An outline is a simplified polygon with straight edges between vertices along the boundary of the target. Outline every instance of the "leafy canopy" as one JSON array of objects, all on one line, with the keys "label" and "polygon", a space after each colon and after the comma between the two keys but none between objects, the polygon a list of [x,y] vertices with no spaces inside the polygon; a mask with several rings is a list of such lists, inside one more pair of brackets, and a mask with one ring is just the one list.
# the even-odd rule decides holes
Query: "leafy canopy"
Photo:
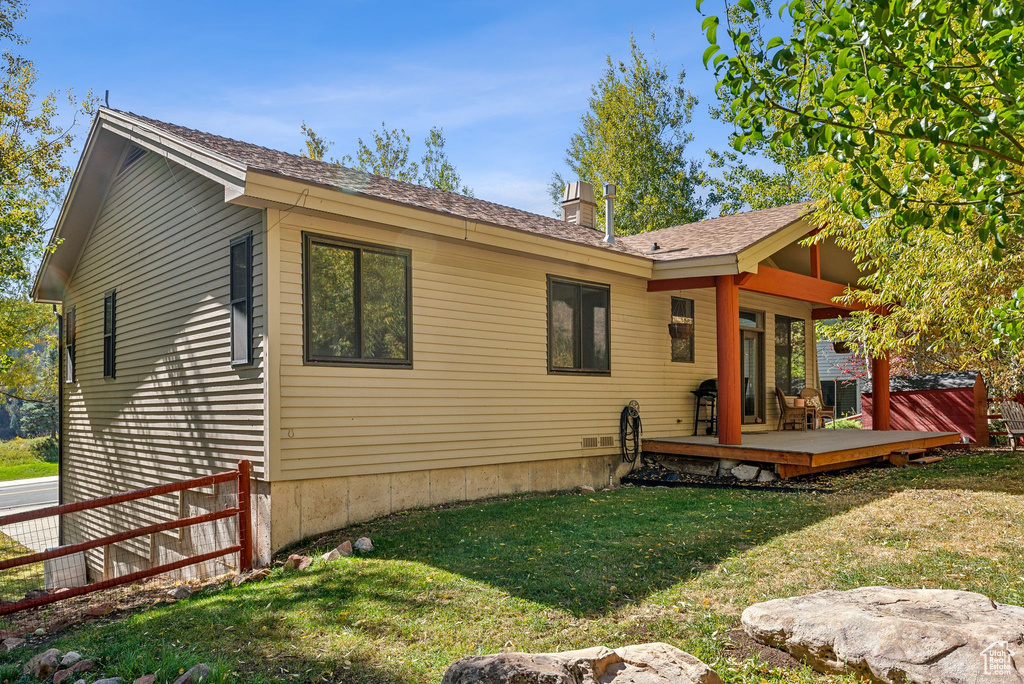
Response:
[{"label": "leafy canopy", "polygon": [[[438,127],[431,128],[424,142],[424,152],[420,163],[412,159],[410,149],[411,140],[404,129],[388,129],[386,124],[382,122],[380,131],[374,130],[369,143],[359,137],[355,156],[345,155],[339,160],[331,158],[332,162],[396,180],[423,185],[450,192],[473,196],[472,190],[465,185],[446,152],[446,139],[442,129]],[[301,129],[305,142],[304,157],[325,161],[332,143],[303,122]]]},{"label": "leafy canopy", "polygon": [[[729,3],[725,14],[731,53],[719,43],[720,18],[709,15],[703,25],[710,45],[704,53],[704,64],[712,63],[719,79],[717,91],[730,97],[738,150],[763,141],[780,150],[800,141],[810,155],[825,154],[830,160],[827,173],[843,173],[844,184],[836,186],[830,199],[863,221],[880,211],[895,210],[893,228],[902,232],[929,227],[954,233],[969,225],[983,241],[991,240],[995,257],[1001,256],[1010,230],[1020,230],[1018,197],[1024,190],[1024,35],[1024,5],[1010,0],[792,0],[780,8],[779,16],[793,23],[789,37],[775,36],[762,43],[729,21]],[[757,19],[763,11],[750,0],[736,0],[733,6]],[[900,170],[895,179],[887,168]]]},{"label": "leafy canopy", "polygon": [[[672,79],[665,66],[656,60],[648,60],[631,34],[629,61],[614,62],[608,55],[605,73],[592,87],[588,110],[581,118],[579,131],[571,137],[565,160],[574,178],[592,183],[599,198],[605,182],[618,185],[615,208],[617,234],[631,234],[700,220],[706,216],[705,204],[699,195],[701,172],[699,163],[686,159],[685,150],[694,137],[687,129],[697,98],[683,87],[685,72]],[[549,191],[556,205],[561,201],[565,180],[556,172]],[[598,201],[598,225],[603,222],[603,203]]]}]

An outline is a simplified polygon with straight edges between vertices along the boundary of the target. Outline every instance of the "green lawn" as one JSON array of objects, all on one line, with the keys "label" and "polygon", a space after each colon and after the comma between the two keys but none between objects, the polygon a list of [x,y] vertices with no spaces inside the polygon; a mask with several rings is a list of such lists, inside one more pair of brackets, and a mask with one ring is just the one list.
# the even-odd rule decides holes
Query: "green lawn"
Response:
[{"label": "green lawn", "polygon": [[[6,481],[58,475],[58,466],[55,456],[55,446],[48,450],[49,438],[15,439],[0,443],[0,481]],[[48,452],[53,462],[46,460]]]},{"label": "green lawn", "polygon": [[[828,588],[844,589],[871,584],[980,590],[1000,602],[1024,603],[1024,461],[1009,452],[955,457],[925,468],[862,470],[830,482],[835,492],[780,493],[738,490],[628,489],[585,495],[532,496],[466,507],[401,514],[352,528],[312,543],[321,551],[344,539],[369,534],[378,548],[370,557],[315,564],[306,573],[277,570],[265,582],[199,593],[194,598],[67,634],[54,645],[101,658],[106,676],[136,677],[157,670],[166,681],[198,661],[215,665],[220,682],[437,682],[448,664],[462,656],[501,650],[554,651],[603,644],[613,646],[657,640],[674,644],[713,665],[727,682],[847,682],[851,679],[770,670],[757,661],[735,662],[727,656],[725,631],[738,625],[739,612],[753,601]],[[26,653],[0,654],[0,678],[15,680]]]}]

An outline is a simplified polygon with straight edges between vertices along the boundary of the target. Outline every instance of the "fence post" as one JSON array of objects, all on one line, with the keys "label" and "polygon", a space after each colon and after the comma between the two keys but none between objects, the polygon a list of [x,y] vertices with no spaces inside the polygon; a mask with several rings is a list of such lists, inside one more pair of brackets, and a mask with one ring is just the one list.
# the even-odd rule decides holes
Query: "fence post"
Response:
[{"label": "fence post", "polygon": [[243,459],[238,462],[238,523],[240,552],[239,553],[240,558],[239,567],[240,572],[247,572],[252,568],[253,562],[251,515],[251,502],[250,489],[251,465],[248,460]]}]

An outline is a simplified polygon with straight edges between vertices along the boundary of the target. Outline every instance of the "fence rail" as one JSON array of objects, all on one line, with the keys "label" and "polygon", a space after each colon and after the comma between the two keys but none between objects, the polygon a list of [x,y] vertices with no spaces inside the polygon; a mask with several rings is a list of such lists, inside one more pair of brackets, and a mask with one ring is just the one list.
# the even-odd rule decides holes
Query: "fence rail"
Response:
[{"label": "fence rail", "polygon": [[[0,616],[199,565],[238,553],[238,571],[246,571],[252,567],[252,549],[250,489],[251,467],[249,461],[241,460],[236,470],[50,507],[0,516],[0,590],[9,595],[12,589],[31,588],[25,597],[0,603]],[[212,486],[216,493],[202,500],[201,505],[220,509],[147,524],[130,525],[130,518],[114,507],[131,502],[155,503],[156,498]],[[160,561],[152,536],[150,540],[151,553],[148,559],[130,550],[108,563],[110,551],[125,543],[145,536],[176,532],[176,546],[161,550],[174,559]],[[31,547],[40,545],[56,531],[61,539],[69,534],[81,540],[41,549]],[[90,567],[85,553],[102,549],[102,568]],[[233,518],[236,524],[228,539],[216,524]],[[237,490],[229,497],[218,495],[216,487],[234,482]],[[103,528],[123,528],[116,532],[101,534]],[[91,512],[89,520],[81,520],[82,515]],[[24,529],[29,523],[35,523],[35,529]]]}]

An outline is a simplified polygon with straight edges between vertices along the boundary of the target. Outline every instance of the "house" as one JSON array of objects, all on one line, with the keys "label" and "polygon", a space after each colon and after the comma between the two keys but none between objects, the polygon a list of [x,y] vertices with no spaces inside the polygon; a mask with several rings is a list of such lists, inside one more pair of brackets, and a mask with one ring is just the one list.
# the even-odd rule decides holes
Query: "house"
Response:
[{"label": "house", "polygon": [[[957,430],[964,442],[985,446],[989,445],[988,412],[988,390],[982,373],[975,371],[954,371],[950,372],[891,377],[889,384],[892,428],[908,430]],[[869,429],[873,423],[873,392],[867,392],[863,394],[864,426]]]},{"label": "house", "polygon": [[867,383],[864,359],[848,349],[841,343],[818,339],[816,343],[819,381],[825,403],[835,407],[837,417],[851,416],[861,413],[861,395],[865,390]]},{"label": "house", "polygon": [[[103,107],[94,122],[32,292],[36,301],[59,304],[62,316],[61,451],[62,498],[66,502],[232,468],[240,458],[252,461],[255,538],[260,559],[296,540],[393,511],[522,491],[608,485],[622,470],[617,434],[622,406],[638,401],[646,434],[677,435],[693,420],[692,390],[709,377],[719,381],[719,445],[736,447],[776,423],[775,386],[792,393],[817,378],[813,320],[843,313],[831,300],[857,277],[851,258],[830,242],[806,248],[808,205],[797,204],[609,240],[594,224],[593,192],[585,183],[569,186],[562,220],[384,178]],[[125,510],[123,525],[177,516],[186,502],[172,499],[141,509]],[[175,550],[157,537],[131,551],[139,567]],[[89,520],[76,527],[114,526],[115,520]],[[876,376],[887,377],[887,365],[879,359]]]}]

